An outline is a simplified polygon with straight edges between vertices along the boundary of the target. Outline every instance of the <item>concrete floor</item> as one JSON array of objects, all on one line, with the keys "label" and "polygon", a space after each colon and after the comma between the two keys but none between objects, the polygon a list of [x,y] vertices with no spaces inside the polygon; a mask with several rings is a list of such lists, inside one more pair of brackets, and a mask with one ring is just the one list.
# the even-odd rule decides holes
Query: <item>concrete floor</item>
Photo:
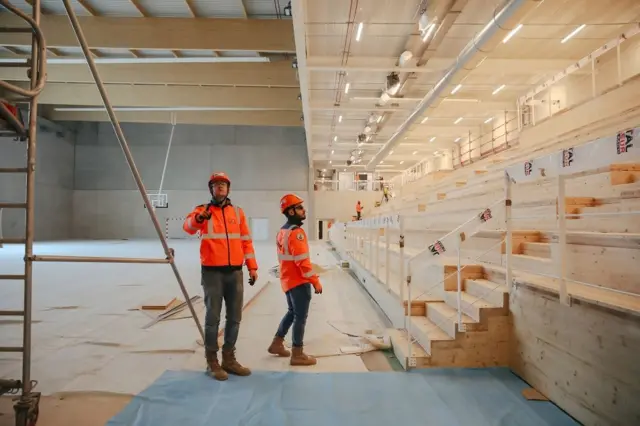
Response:
[{"label": "concrete floor", "polygon": [[[41,263],[34,266],[34,292],[32,378],[39,381],[36,389],[46,395],[41,404],[40,426],[79,424],[84,426],[101,425],[123,407],[132,396],[147,387],[165,370],[188,369],[204,369],[203,349],[197,342],[200,337],[191,318],[159,322],[147,329],[142,328],[151,318],[135,308],[144,303],[183,298],[169,265],[158,265]],[[325,292],[313,299],[305,341],[308,352],[321,357],[317,366],[304,370],[310,372],[333,371],[367,372],[363,358],[357,355],[331,356],[340,353],[340,347],[353,345],[355,341],[334,329],[361,335],[367,330],[383,330],[387,325],[370,298],[349,275],[336,267],[336,260],[323,243],[312,243],[312,262],[329,269],[321,277]],[[268,274],[268,269],[277,264],[274,244],[255,242],[260,276],[257,285],[245,288],[245,302],[252,301],[246,307],[237,348],[238,360],[256,370],[285,370],[291,368],[286,360],[268,356],[266,349],[286,308],[286,303],[277,279]],[[35,254],[135,257],[165,257],[157,240],[130,241],[71,241],[35,244]],[[170,246],[176,250],[177,263],[190,295],[202,295],[199,276],[198,240],[170,240]],[[0,270],[7,274],[22,273],[23,247],[6,246],[0,250]],[[22,283],[9,281],[0,286],[0,309],[20,309],[22,302]],[[21,344],[21,320],[1,318],[0,346],[17,346]],[[0,378],[20,378],[20,356],[2,353],[0,357]],[[0,401],[0,426],[11,425],[11,402],[4,398]]]}]

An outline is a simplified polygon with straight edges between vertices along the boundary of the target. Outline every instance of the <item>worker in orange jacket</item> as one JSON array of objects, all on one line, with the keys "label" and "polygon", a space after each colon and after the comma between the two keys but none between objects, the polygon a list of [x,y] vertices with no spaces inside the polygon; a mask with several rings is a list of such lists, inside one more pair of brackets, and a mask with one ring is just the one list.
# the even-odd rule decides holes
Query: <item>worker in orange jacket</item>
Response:
[{"label": "worker in orange jacket", "polygon": [[[322,286],[317,275],[313,271],[306,233],[301,227],[306,217],[302,199],[294,194],[286,194],[280,201],[281,212],[287,217],[287,223],[282,227],[277,236],[277,248],[280,267],[280,276],[281,286],[286,295],[288,310],[282,319],[275,336],[267,352],[284,357],[291,356],[290,365],[306,366],[315,365],[317,360],[313,357],[305,354],[303,350],[303,341],[306,322],[312,296],[312,287],[317,295],[322,293]],[[292,352],[288,351],[284,345],[284,338],[293,325]]]},{"label": "worker in orange jacket", "polygon": [[[228,197],[231,183],[226,173],[217,172],[211,176],[208,184],[212,199],[208,204],[197,206],[187,217],[183,226],[184,231],[191,235],[199,231],[201,235],[200,251],[201,269],[201,283],[203,287],[206,311],[205,318],[205,354],[209,373],[217,380],[226,380],[229,373],[241,376],[251,375],[251,370],[239,364],[235,356],[235,346],[239,331],[243,305],[243,278],[242,265],[246,264],[250,277],[249,284],[253,285],[258,278],[257,271],[258,267],[252,241],[244,212],[240,207],[233,205]],[[218,363],[218,332],[223,299],[225,303],[226,318],[222,356],[222,363]]]},{"label": "worker in orange jacket", "polygon": [[363,209],[360,201],[357,201],[356,207],[357,219],[355,220],[361,220],[361,216],[362,210]]}]

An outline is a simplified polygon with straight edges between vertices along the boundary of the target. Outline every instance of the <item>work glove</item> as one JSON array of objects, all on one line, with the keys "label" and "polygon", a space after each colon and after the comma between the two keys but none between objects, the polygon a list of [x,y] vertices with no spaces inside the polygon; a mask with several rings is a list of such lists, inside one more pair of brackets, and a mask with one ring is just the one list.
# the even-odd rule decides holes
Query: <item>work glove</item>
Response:
[{"label": "work glove", "polygon": [[252,286],[255,284],[258,278],[258,275],[256,270],[250,270],[249,273],[249,285]]},{"label": "work glove", "polygon": [[314,285],[315,293],[316,294],[322,294],[322,290],[323,290],[322,286],[319,282],[317,285]]},{"label": "work glove", "polygon": [[205,220],[209,220],[211,217],[211,213],[207,207],[205,210],[196,215],[196,221],[200,223],[204,221]]}]

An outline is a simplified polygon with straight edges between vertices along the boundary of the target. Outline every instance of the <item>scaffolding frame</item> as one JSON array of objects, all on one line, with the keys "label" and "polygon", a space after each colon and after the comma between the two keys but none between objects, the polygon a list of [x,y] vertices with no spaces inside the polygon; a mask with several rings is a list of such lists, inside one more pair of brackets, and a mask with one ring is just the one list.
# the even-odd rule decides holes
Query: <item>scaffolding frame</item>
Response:
[{"label": "scaffolding frame", "polygon": [[80,262],[113,263],[164,264],[170,265],[201,337],[204,341],[204,332],[180,273],[175,263],[174,250],[170,248],[133,158],[131,151],[109,99],[70,0],[63,0],[67,15],[99,92],[124,155],[166,256],[165,259],[34,255],[33,250],[35,223],[35,183],[38,98],[46,83],[46,40],[40,28],[41,0],[33,0],[32,5],[32,13],[30,17],[6,0],[0,0],[2,6],[28,23],[30,27],[1,28],[1,32],[31,33],[32,39],[31,58],[25,62],[19,59],[14,62],[1,63],[0,66],[26,66],[31,88],[25,89],[0,80],[0,87],[7,92],[18,96],[12,100],[18,103],[29,102],[29,113],[27,130],[10,112],[4,105],[0,102],[0,116],[13,131],[14,135],[26,139],[27,149],[27,167],[1,168],[0,173],[26,173],[26,202],[10,203],[0,202],[0,208],[11,208],[24,209],[26,215],[25,238],[3,238],[0,243],[13,244],[25,244],[24,275],[6,274],[0,276],[0,280],[22,280],[24,284],[23,310],[7,311],[0,311],[0,316],[23,316],[23,344],[18,347],[0,347],[0,352],[13,352],[22,354],[22,375],[21,380],[0,379],[0,393],[22,391],[14,406],[16,417],[16,426],[34,426],[38,419],[40,392],[32,392],[38,382],[31,379],[31,352],[33,269],[33,262]]}]

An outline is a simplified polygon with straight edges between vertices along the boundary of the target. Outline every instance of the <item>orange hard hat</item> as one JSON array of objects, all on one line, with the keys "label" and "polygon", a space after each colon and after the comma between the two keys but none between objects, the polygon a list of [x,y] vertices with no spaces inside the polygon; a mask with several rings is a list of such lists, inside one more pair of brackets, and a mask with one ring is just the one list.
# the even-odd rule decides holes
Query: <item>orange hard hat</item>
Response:
[{"label": "orange hard hat", "polygon": [[212,183],[221,181],[225,182],[230,186],[231,183],[229,178],[226,173],[222,172],[214,172],[211,176],[208,182],[210,186]]},{"label": "orange hard hat", "polygon": [[280,203],[281,212],[283,213],[289,208],[296,205],[302,204],[304,201],[303,199],[294,194],[287,194],[281,198]]}]

